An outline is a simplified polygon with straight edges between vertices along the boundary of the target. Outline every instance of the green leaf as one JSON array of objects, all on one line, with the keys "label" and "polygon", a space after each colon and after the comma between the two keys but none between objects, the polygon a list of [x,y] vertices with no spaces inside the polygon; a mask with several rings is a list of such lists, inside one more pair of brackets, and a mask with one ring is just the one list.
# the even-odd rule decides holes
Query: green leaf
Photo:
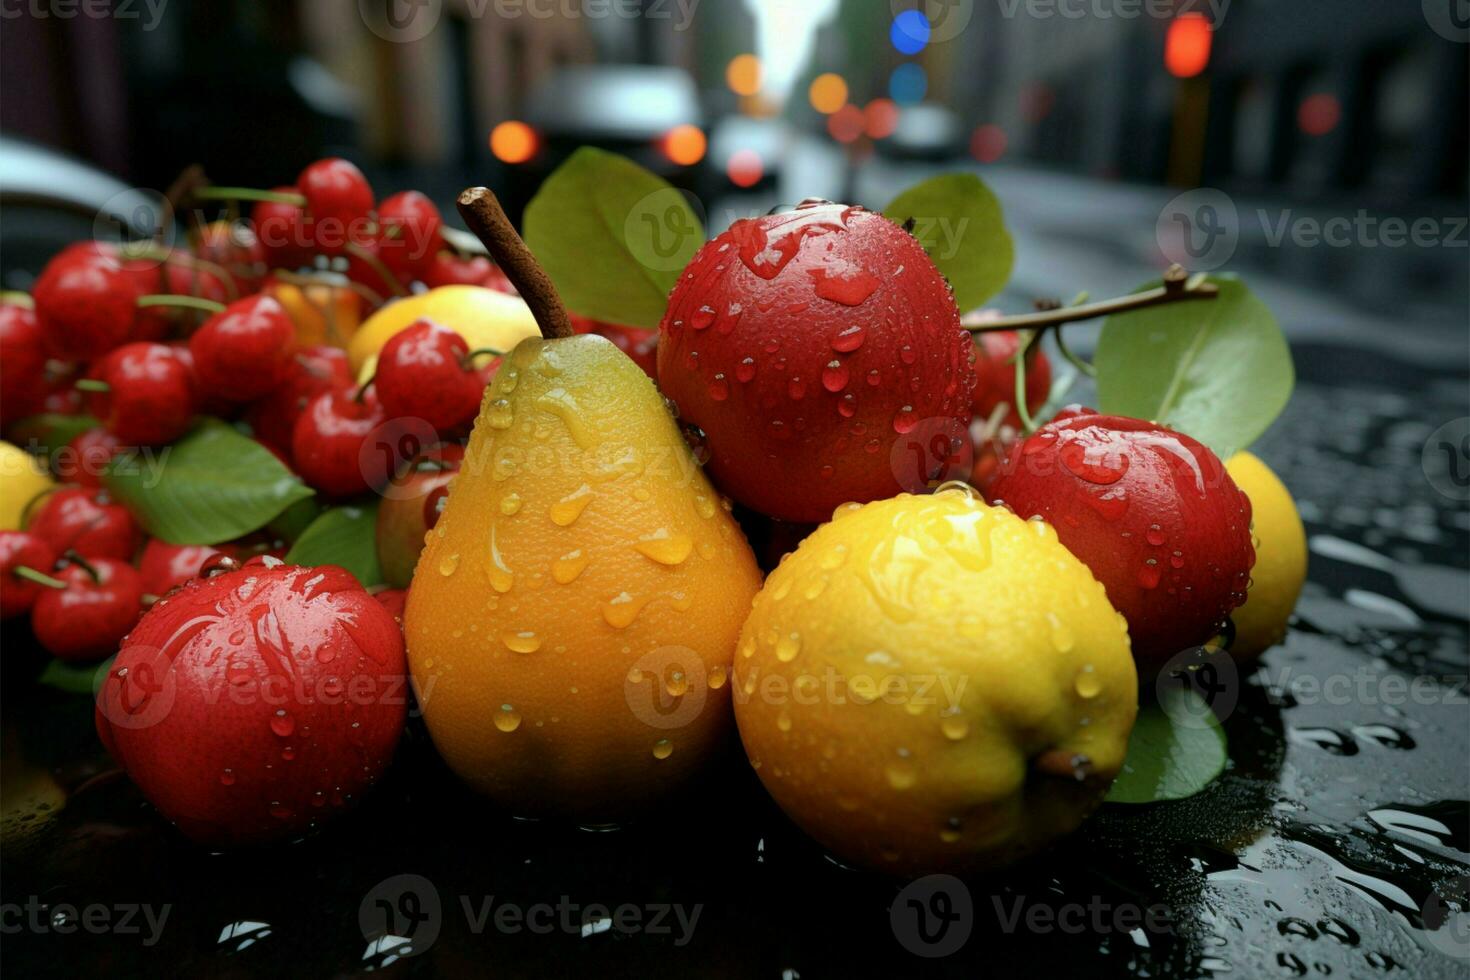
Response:
[{"label": "green leaf", "polygon": [[1217,299],[1180,302],[1114,315],[1104,322],[1095,357],[1099,405],[1103,412],[1159,421],[1202,441],[1224,461],[1254,441],[1284,409],[1294,385],[1294,369],[1287,343],[1273,315],[1238,278],[1219,276],[1210,278],[1220,289]]},{"label": "green leaf", "polygon": [[38,683],[70,694],[94,696],[101,682],[112,665],[114,657],[97,664],[75,664],[52,658],[46,665],[37,679]]},{"label": "green leaf", "polygon": [[89,415],[71,415],[56,413],[43,413],[18,420],[9,430],[10,441],[35,453],[53,454],[82,433],[98,426],[98,420]]},{"label": "green leaf", "polygon": [[1159,702],[1142,706],[1129,740],[1128,751],[1122,770],[1105,797],[1106,802],[1135,804],[1182,799],[1196,794],[1209,785],[1223,770],[1227,757],[1226,738],[1210,708],[1196,692],[1185,689],[1164,691]]},{"label": "green leaf", "polygon": [[624,157],[583,146],[550,175],[524,210],[523,237],[554,283],[568,309],[580,315],[610,323],[649,328],[657,327],[665,310],[669,292],[686,265],[705,240],[703,227],[684,194],[656,175]]},{"label": "green leaf", "polygon": [[1009,279],[1014,259],[1014,245],[1004,222],[1001,206],[993,192],[974,174],[958,173],[938,176],[922,182],[900,193],[883,212],[888,218],[900,224],[913,219],[912,232],[952,286],[959,309],[964,313],[980,306],[987,299],[999,292]]},{"label": "green leaf", "polygon": [[297,541],[304,532],[324,511],[323,505],[313,496],[296,501],[267,523],[267,529],[272,536],[290,543]]},{"label": "green leaf", "polygon": [[314,492],[300,481],[267,448],[218,420],[206,420],[177,442],[161,448],[144,447],[114,458],[103,475],[103,484],[114,497],[124,503],[148,533],[175,545],[211,545],[230,540],[262,527],[295,502],[312,496]]},{"label": "green leaf", "polygon": [[302,565],[339,565],[355,575],[365,587],[382,584],[384,580],[376,549],[376,523],[378,500],[367,503],[335,507],[325,511],[304,530],[284,559],[287,563]]}]

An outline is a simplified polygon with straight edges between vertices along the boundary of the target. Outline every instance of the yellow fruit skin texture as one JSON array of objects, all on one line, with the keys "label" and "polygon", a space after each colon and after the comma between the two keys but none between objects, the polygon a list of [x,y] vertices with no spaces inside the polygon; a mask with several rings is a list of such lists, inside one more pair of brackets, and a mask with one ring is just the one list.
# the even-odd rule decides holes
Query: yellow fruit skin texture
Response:
[{"label": "yellow fruit skin texture", "polygon": [[538,327],[526,303],[521,298],[483,287],[468,285],[448,285],[390,303],[371,316],[352,336],[347,346],[350,365],[357,378],[364,381],[372,375],[379,351],[391,337],[420,319],[427,319],[454,330],[464,337],[472,350],[487,348],[509,351],[523,339],[539,336]]},{"label": "yellow fruit skin texture", "polygon": [[625,355],[602,337],[588,335],[553,341],[523,340],[488,389],[461,468],[417,565],[404,619],[412,673],[433,741],[455,773],[514,812],[610,821],[647,804],[698,768],[730,734],[729,672],[739,630],[761,581],[744,535],[698,467],[654,383]]},{"label": "yellow fruit skin texture", "polygon": [[54,488],[56,484],[38,461],[24,450],[8,442],[0,441],[0,530],[22,530],[21,518],[26,505],[44,491]]},{"label": "yellow fruit skin texture", "polygon": [[[1016,861],[1077,828],[1122,766],[1137,707],[1137,678],[1124,623],[1089,570],[1059,543],[1053,528],[987,505],[959,489],[841,508],[768,577],[742,633],[736,660],[736,716],[744,747],[768,791],[794,821],[836,856],[868,868],[904,875],[985,870]],[[1090,759],[1092,776],[1084,780],[1027,770],[1029,762],[1053,750]]]},{"label": "yellow fruit skin texture", "polygon": [[1231,614],[1237,632],[1231,647],[1231,656],[1242,661],[1253,660],[1268,648],[1284,640],[1287,623],[1302,590],[1307,570],[1307,547],[1304,528],[1291,495],[1279,478],[1258,457],[1243,451],[1232,456],[1226,465],[1227,472],[1252,504],[1252,531],[1256,541],[1256,560],[1251,572],[1252,581],[1245,603]]}]

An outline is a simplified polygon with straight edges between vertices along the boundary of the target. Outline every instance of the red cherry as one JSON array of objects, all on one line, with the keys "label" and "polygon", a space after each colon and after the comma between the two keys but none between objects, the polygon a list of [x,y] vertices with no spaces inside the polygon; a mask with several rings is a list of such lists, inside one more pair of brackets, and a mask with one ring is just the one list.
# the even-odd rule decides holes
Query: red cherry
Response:
[{"label": "red cherry", "polygon": [[388,767],[404,726],[408,693],[403,636],[392,615],[341,567],[287,567],[272,559],[254,559],[237,570],[187,582],[181,590],[155,604],[127,638],[98,695],[96,719],[100,739],[152,804],[186,836],[214,848],[294,838],[358,800]]},{"label": "red cherry", "polygon": [[227,556],[228,552],[212,546],[170,544],[160,539],[150,539],[145,546],[139,561],[138,568],[146,593],[159,596],[166,594],[170,589],[199,575],[206,563],[220,556]]},{"label": "red cherry", "polygon": [[657,329],[643,329],[599,322],[572,314],[570,318],[574,328],[579,333],[595,333],[608,339],[637,363],[650,377],[657,378],[657,353],[658,333]]},{"label": "red cherry", "polygon": [[1190,437],[1150,422],[1117,416],[1070,413],[1046,425],[1009,452],[987,493],[994,502],[1002,501],[1023,517],[1041,516],[1054,527],[1062,543],[1094,572],[1115,608],[1127,619],[1134,656],[1141,667],[1157,669],[1174,654],[1207,641],[1244,599],[1255,554],[1251,539],[1251,506],[1214,453]]},{"label": "red cherry", "polygon": [[382,243],[374,239],[362,241],[355,242],[355,248],[347,254],[347,264],[345,273],[348,279],[365,287],[379,297],[386,299],[401,295],[404,291],[404,283],[401,279],[396,283],[389,283],[378,266],[383,265]]},{"label": "red cherry", "polygon": [[374,598],[383,606],[401,627],[408,594],[408,588],[398,589],[384,589],[374,594]]},{"label": "red cherry", "polygon": [[79,374],[70,366],[48,379],[48,390],[40,408],[43,412],[69,416],[82,414],[85,409],[83,393],[74,386]]},{"label": "red cherry", "polygon": [[[973,377],[970,335],[962,329],[950,288],[913,236],[880,215],[855,207],[808,201],[793,211],[738,221],[700,250],[675,285],[660,330],[657,379],[664,392],[677,403],[682,419],[706,433],[712,476],[726,493],[759,512],[788,521],[826,521],[841,502],[878,500],[937,476],[966,445]],[[945,451],[928,459],[935,444]]]},{"label": "red cherry", "polygon": [[39,644],[56,658],[71,662],[83,662],[103,659],[115,652],[126,634],[137,622],[142,611],[143,587],[140,575],[127,562],[101,557],[67,565],[53,576],[67,585],[61,590],[47,588],[36,598],[31,614],[31,627]]},{"label": "red cherry", "polygon": [[373,191],[362,173],[352,162],[339,158],[328,158],[314,162],[304,169],[297,179],[297,187],[306,200],[309,238],[319,251],[331,255],[342,254],[348,242],[360,242],[368,239],[369,217],[374,205]]},{"label": "red cherry", "polygon": [[[988,331],[975,334],[976,353],[975,364],[976,384],[972,394],[972,407],[975,418],[987,420],[1002,402],[1010,406],[1002,422],[1018,430],[1021,426],[1021,420],[1015,408],[1015,366],[1012,362],[1019,345],[1019,335],[1014,331]],[[1028,412],[1035,412],[1044,405],[1050,392],[1052,376],[1049,360],[1044,352],[1034,347],[1026,369],[1025,390]]]},{"label": "red cherry", "polygon": [[136,342],[120,347],[109,353],[100,366],[98,376],[108,390],[89,392],[88,403],[91,413],[124,444],[131,446],[159,445],[173,441],[187,431],[195,410],[195,382],[189,362],[179,356],[175,348],[160,343]]},{"label": "red cherry", "polygon": [[469,347],[464,338],[455,331],[427,320],[420,320],[389,338],[380,353],[374,387],[387,415],[394,418],[419,418],[440,431],[449,430],[473,420],[484,389],[477,372],[467,362]]},{"label": "red cherry", "polygon": [[56,559],[56,551],[45,541],[36,535],[16,530],[0,530],[0,619],[9,619],[29,612],[35,601],[48,587],[16,574],[19,568],[24,567],[43,574],[50,574]]},{"label": "red cherry", "polygon": [[463,259],[448,251],[441,251],[422,271],[422,281],[431,288],[447,285],[464,284],[481,286],[516,296],[518,292],[502,271],[485,257],[479,256]]},{"label": "red cherry", "polygon": [[33,309],[11,302],[0,302],[0,425],[39,412],[48,388],[45,368],[48,356],[43,343],[42,331]]},{"label": "red cherry", "polygon": [[330,496],[345,497],[361,493],[387,481],[389,473],[366,472],[362,458],[364,444],[373,431],[387,420],[387,415],[371,388],[359,398],[353,389],[327,391],[312,399],[298,420],[294,429],[291,454],[298,472],[308,484]]},{"label": "red cherry", "polygon": [[71,249],[54,258],[44,269],[33,290],[37,318],[43,330],[44,341],[51,355],[64,359],[91,360],[99,357],[127,340],[133,329],[137,313],[136,301],[142,294],[134,278],[117,260],[99,253],[95,248],[85,250]]},{"label": "red cherry", "polygon": [[[251,223],[254,234],[269,267],[290,270],[311,264],[313,253],[313,243],[309,234],[305,209],[298,205],[274,201],[263,201],[255,204],[252,210]],[[273,188],[276,193],[295,194],[299,191],[293,185]]]},{"label": "red cherry", "polygon": [[142,532],[126,508],[112,501],[105,491],[82,488],[63,488],[48,495],[35,511],[26,529],[49,543],[58,554],[72,549],[85,558],[110,558],[126,562],[132,559],[142,541]]},{"label": "red cherry", "polygon": [[245,417],[257,439],[279,454],[289,457],[296,422],[312,397],[325,391],[351,387],[352,381],[350,368],[346,353],[340,348],[322,345],[303,348],[296,353],[288,366],[285,380],[273,390],[252,404]]},{"label": "red cherry", "polygon": [[88,488],[98,488],[102,487],[101,476],[108,463],[124,449],[124,443],[115,435],[102,427],[95,427],[82,432],[70,441],[63,452],[57,453],[53,460],[53,467],[58,477],[65,482]]},{"label": "red cherry", "polygon": [[403,284],[422,278],[444,248],[442,217],[438,209],[428,197],[417,191],[407,191],[389,196],[378,205],[380,258]]},{"label": "red cherry", "polygon": [[258,291],[267,272],[266,251],[249,223],[219,220],[209,223],[200,229],[193,247],[194,255],[225,268],[231,275],[242,295]]},{"label": "red cherry", "polygon": [[210,318],[190,339],[190,348],[198,377],[203,386],[223,397],[237,401],[250,401],[271,391],[286,377],[295,337],[294,326],[282,304],[271,295],[257,294],[231,304],[223,311]]}]

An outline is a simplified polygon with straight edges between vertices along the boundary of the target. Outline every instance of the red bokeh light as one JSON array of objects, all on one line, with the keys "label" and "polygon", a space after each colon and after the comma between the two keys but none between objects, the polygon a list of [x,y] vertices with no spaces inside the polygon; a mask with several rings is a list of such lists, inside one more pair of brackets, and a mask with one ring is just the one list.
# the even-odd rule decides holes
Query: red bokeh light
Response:
[{"label": "red bokeh light", "polygon": [[852,143],[862,136],[865,128],[865,119],[863,111],[849,102],[828,117],[828,129],[831,136],[836,140],[843,143]]},{"label": "red bokeh light", "polygon": [[1208,19],[1202,13],[1190,12],[1182,14],[1171,22],[1165,39],[1165,65],[1169,73],[1179,78],[1189,78],[1199,75],[1207,67],[1211,53],[1213,29]]},{"label": "red bokeh light", "polygon": [[996,162],[1004,153],[1008,142],[1005,132],[1000,126],[993,124],[985,124],[976,128],[970,142],[971,153],[979,162],[986,163]]},{"label": "red bokeh light", "polygon": [[749,188],[759,182],[764,173],[763,162],[757,153],[750,149],[741,149],[732,154],[727,162],[727,174],[731,182],[740,188]]},{"label": "red bokeh light", "polygon": [[874,139],[886,138],[894,133],[898,120],[900,111],[893,99],[879,98],[869,102],[863,111],[865,122],[865,132],[868,137]]},{"label": "red bokeh light", "polygon": [[1318,93],[1309,96],[1302,101],[1298,109],[1298,124],[1302,131],[1312,136],[1322,136],[1333,130],[1341,120],[1341,106],[1337,98],[1332,95],[1324,93]]}]

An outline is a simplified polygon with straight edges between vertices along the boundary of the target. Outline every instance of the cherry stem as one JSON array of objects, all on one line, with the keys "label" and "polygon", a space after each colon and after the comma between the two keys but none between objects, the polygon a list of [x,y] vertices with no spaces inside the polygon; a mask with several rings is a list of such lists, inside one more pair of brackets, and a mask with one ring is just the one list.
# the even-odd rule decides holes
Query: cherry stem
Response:
[{"label": "cherry stem", "polygon": [[553,283],[515,229],[492,191],[484,187],[473,187],[464,191],[457,200],[458,210],[471,231],[476,235],[530,307],[544,338],[553,339],[571,337],[575,332]]},{"label": "cherry stem", "polygon": [[27,309],[34,309],[34,302],[32,298],[29,294],[22,291],[12,290],[0,291],[0,302],[11,305],[23,307]]},{"label": "cherry stem", "polygon": [[375,255],[368,250],[353,242],[348,242],[345,246],[345,251],[366,264],[381,277],[382,281],[392,290],[395,296],[402,297],[408,295],[408,291],[394,273]]},{"label": "cherry stem", "polygon": [[46,587],[59,590],[67,587],[66,583],[27,566],[15,566],[12,571],[16,576]]},{"label": "cherry stem", "polygon": [[94,585],[101,585],[101,578],[95,567],[76,551],[69,548],[63,555],[63,559],[69,563],[81,568],[89,575]]},{"label": "cherry stem", "polygon": [[1059,327],[1054,330],[1054,338],[1058,349],[1062,356],[1087,377],[1096,377],[1096,369],[1092,364],[1073,352],[1064,340],[1063,330]]},{"label": "cherry stem", "polygon": [[505,352],[501,350],[489,347],[477,348],[466,353],[461,360],[461,367],[467,370],[474,368],[474,360],[478,357],[482,356],[505,357]]},{"label": "cherry stem", "polygon": [[1201,276],[1190,276],[1181,266],[1173,265],[1165,272],[1163,285],[1149,290],[1111,299],[1025,314],[962,324],[965,329],[976,333],[1005,330],[1038,329],[1181,301],[1213,299],[1218,295],[1218,287]]},{"label": "cherry stem", "polygon": [[307,202],[304,195],[296,193],[271,191],[253,188],[221,186],[195,188],[192,195],[199,200],[251,201],[277,203],[305,207]]},{"label": "cherry stem", "polygon": [[1028,366],[1028,354],[1036,340],[1040,335],[1040,331],[1033,331],[1026,335],[1022,344],[1014,357],[1014,407],[1024,431],[1028,435],[1035,430],[1036,425],[1029,412],[1026,394],[1026,378]]},{"label": "cherry stem", "polygon": [[371,377],[359,387],[353,398],[354,403],[361,405],[364,401],[367,390],[374,384],[376,377],[376,371]]},{"label": "cherry stem", "polygon": [[150,307],[165,306],[197,309],[213,313],[223,312],[226,308],[224,304],[201,297],[170,294],[148,294],[138,298],[135,304],[139,307]]},{"label": "cherry stem", "polygon": [[96,379],[85,378],[74,381],[74,387],[79,390],[88,392],[107,393],[111,391],[111,387],[109,383]]}]

